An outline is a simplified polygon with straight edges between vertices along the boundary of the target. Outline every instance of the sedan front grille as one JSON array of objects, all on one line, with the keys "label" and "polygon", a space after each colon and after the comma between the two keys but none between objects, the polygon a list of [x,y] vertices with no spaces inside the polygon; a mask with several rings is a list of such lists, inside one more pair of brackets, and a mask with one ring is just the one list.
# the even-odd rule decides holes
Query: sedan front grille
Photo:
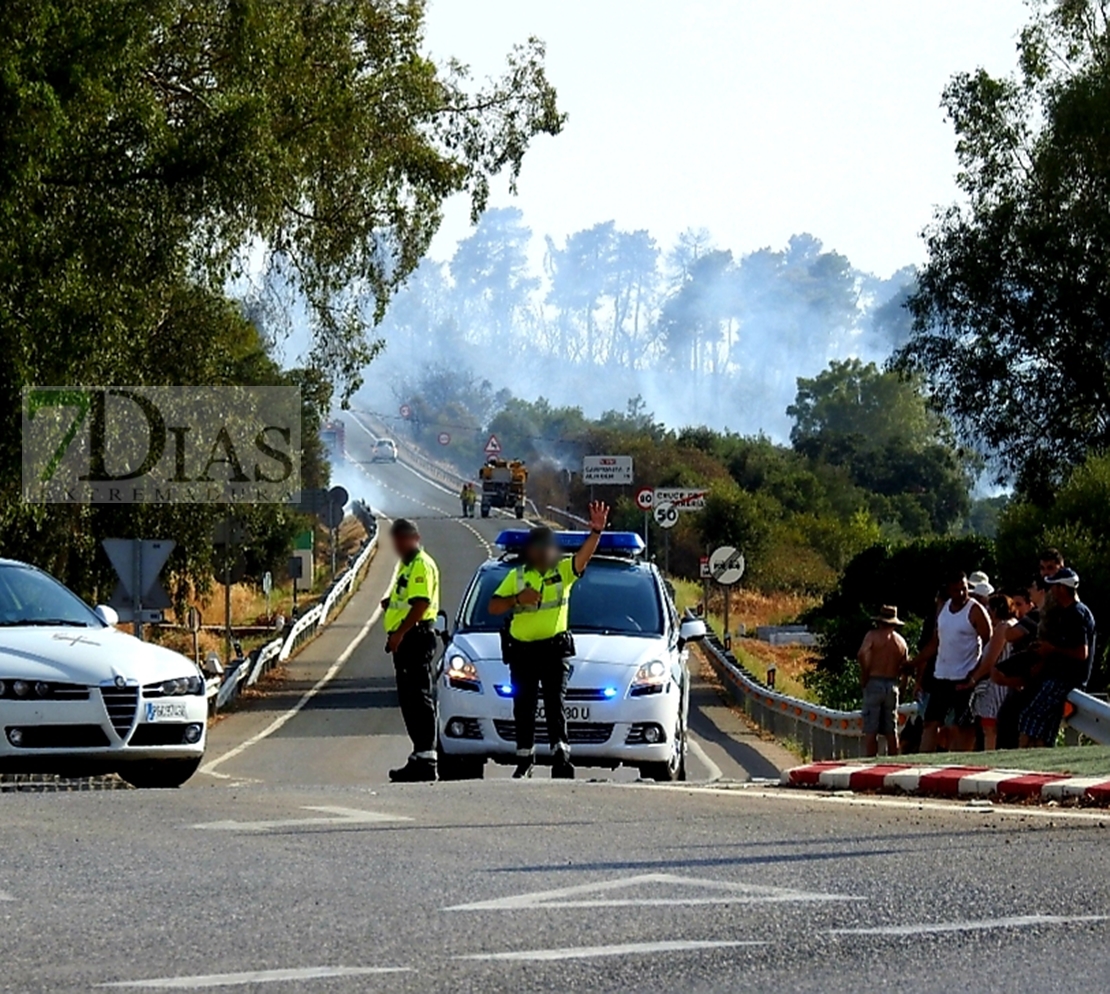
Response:
[{"label": "sedan front grille", "polygon": [[[599,745],[608,742],[615,726],[611,723],[588,723],[570,722],[567,727],[569,745],[582,744]],[[499,738],[516,743],[516,722],[504,720],[495,720],[494,724]],[[548,731],[544,722],[537,722],[535,740],[537,744],[549,744]]]},{"label": "sedan front grille", "polygon": [[577,688],[569,687],[566,692],[566,702],[582,702],[607,701],[612,699],[618,694],[614,688]]},{"label": "sedan front grille", "polygon": [[126,738],[135,720],[140,690],[136,687],[122,687],[110,686],[101,688],[101,695],[110,720],[114,728],[121,738]]}]

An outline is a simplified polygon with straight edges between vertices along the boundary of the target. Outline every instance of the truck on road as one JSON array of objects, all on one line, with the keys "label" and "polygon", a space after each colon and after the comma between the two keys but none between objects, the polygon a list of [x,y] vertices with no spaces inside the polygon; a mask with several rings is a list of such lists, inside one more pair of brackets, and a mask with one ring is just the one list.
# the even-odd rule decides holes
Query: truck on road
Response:
[{"label": "truck on road", "polygon": [[491,508],[512,508],[517,519],[523,518],[525,509],[525,490],[528,472],[523,462],[516,460],[508,460],[491,457],[479,471],[479,477],[481,481],[481,517],[489,518]]}]

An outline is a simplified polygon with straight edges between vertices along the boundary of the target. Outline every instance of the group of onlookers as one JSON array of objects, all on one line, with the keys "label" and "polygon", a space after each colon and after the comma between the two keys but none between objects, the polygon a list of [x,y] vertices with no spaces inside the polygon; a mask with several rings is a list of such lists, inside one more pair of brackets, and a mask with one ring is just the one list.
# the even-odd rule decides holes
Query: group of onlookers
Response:
[{"label": "group of onlookers", "polygon": [[866,636],[858,654],[863,688],[863,719],[867,755],[877,755],[879,737],[885,738],[889,754],[899,751],[898,701],[911,676],[915,679],[919,721],[901,744],[901,750],[926,752],[1047,746],[1055,744],[1069,693],[1088,683],[1095,656],[1095,618],[1079,596],[1079,576],[1066,565],[1059,551],[1050,547],[1041,554],[1039,573],[1027,588],[1004,592],[995,590],[985,572],[950,576],[937,596],[935,616],[928,620],[919,652],[913,658],[900,631],[904,624],[895,607],[885,605],[874,619],[875,626]]}]

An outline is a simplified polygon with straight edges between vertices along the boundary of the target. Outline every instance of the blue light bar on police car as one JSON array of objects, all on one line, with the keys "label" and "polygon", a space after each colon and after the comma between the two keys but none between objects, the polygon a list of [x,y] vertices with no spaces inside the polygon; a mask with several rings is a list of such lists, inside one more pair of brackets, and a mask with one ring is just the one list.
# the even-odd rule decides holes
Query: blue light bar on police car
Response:
[{"label": "blue light bar on police car", "polygon": [[[598,553],[613,555],[636,556],[641,555],[645,549],[644,540],[635,532],[614,532],[602,532],[599,538]],[[519,552],[526,544],[529,534],[528,529],[509,529],[501,532],[496,539],[496,545],[506,552]],[[561,552],[571,553],[576,551],[583,545],[590,533],[583,531],[556,531],[555,538]]]}]

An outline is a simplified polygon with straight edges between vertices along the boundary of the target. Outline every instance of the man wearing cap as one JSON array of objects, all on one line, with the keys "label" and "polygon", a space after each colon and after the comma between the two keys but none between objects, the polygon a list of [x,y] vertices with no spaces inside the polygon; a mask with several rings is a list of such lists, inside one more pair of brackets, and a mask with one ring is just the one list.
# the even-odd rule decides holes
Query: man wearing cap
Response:
[{"label": "man wearing cap", "polygon": [[390,534],[400,562],[391,594],[382,604],[387,635],[386,651],[393,655],[400,709],[413,749],[405,766],[390,771],[390,780],[396,782],[423,782],[436,780],[436,720],[433,664],[436,651],[435,621],[439,611],[439,572],[437,564],[422,547],[418,527],[408,519],[397,519],[392,524]]},{"label": "man wearing cap", "polygon": [[1049,589],[1049,596],[1038,633],[1034,651],[1041,658],[1033,675],[1041,679],[1019,719],[1020,746],[1037,747],[1053,744],[1061,721],[1066,700],[1072,690],[1085,686],[1089,678],[1095,651],[1095,621],[1090,609],[1078,599],[1079,576],[1074,570],[1064,567],[1044,579]]},{"label": "man wearing cap", "polygon": [[503,655],[511,670],[517,763],[514,779],[531,777],[534,761],[536,712],[541,686],[553,756],[552,778],[573,779],[565,711],[565,696],[569,671],[567,659],[575,652],[569,630],[569,607],[571,587],[583,574],[598,545],[608,517],[608,506],[594,501],[589,506],[590,533],[573,557],[561,558],[555,533],[548,527],[533,528],[526,541],[520,563],[509,571],[490,599],[489,611],[494,615],[513,614],[503,644]]},{"label": "man wearing cap", "polygon": [[899,683],[909,664],[908,646],[898,630],[904,623],[898,616],[897,607],[884,605],[873,619],[875,627],[866,634],[858,654],[863,695],[863,726],[866,756],[872,757],[878,755],[878,736],[883,736],[886,740],[888,756],[898,753],[897,718]]}]

